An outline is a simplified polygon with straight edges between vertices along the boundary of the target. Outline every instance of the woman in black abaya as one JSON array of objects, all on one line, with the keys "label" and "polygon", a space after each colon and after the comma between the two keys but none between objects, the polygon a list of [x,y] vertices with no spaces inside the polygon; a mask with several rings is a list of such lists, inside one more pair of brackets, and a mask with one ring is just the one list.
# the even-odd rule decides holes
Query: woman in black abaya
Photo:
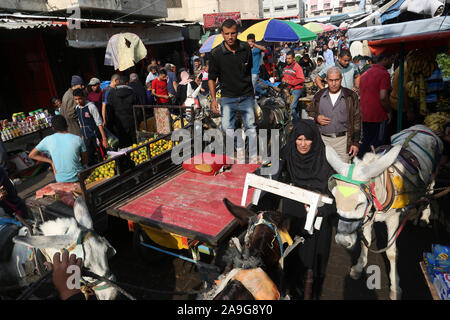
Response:
[{"label": "woman in black abaya", "polygon": [[[289,215],[291,219],[289,232],[292,238],[297,235],[302,236],[305,240],[304,244],[300,244],[286,257],[285,268],[290,293],[292,298],[297,299],[303,298],[306,282],[313,280],[312,291],[312,298],[319,298],[326,270],[331,243],[332,221],[336,211],[335,205],[324,205],[318,208],[318,217],[322,218],[320,230],[314,229],[312,236],[304,229],[306,218],[306,209],[304,204],[290,199],[282,198],[282,210],[283,214]],[[288,142],[281,152],[282,159],[280,180],[310,191],[317,192],[331,197],[328,188],[328,179],[334,173],[326,158],[325,147],[317,127],[314,121],[302,119],[293,129]]]}]

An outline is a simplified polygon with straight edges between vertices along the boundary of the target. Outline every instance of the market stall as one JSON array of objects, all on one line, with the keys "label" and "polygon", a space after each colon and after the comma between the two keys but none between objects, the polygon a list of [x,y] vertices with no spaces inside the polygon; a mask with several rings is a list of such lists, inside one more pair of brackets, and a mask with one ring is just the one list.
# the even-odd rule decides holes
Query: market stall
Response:
[{"label": "market stall", "polygon": [[[446,124],[450,122],[450,99],[448,87],[450,78],[450,58],[449,54],[450,34],[450,20],[446,17],[441,17],[411,21],[402,23],[350,29],[348,33],[350,42],[367,40],[372,55],[378,55],[383,52],[394,52],[399,54],[400,61],[398,70],[394,76],[398,84],[397,117],[397,131],[402,130],[402,113],[405,100],[413,101],[417,109],[417,114],[424,118],[424,124],[438,134],[442,134]],[[450,299],[449,256],[449,247],[433,244],[430,252],[423,252],[423,260],[419,263],[426,283],[434,300],[446,300]],[[442,86],[439,99],[431,103],[427,99],[431,90],[427,90],[430,84],[434,87],[440,82]],[[448,188],[444,172],[442,169],[436,177],[436,187]]]},{"label": "market stall", "polygon": [[49,135],[53,132],[51,128],[51,117],[47,110],[39,109],[26,114],[23,112],[11,114],[11,120],[7,119],[0,120],[0,130],[2,142],[7,153],[8,153],[9,173],[11,177],[18,177],[22,175],[27,176],[37,173],[35,170],[37,164],[32,160],[28,158],[28,152],[30,147],[39,143],[45,136]]},{"label": "market stall", "polygon": [[[450,20],[445,17],[418,20],[401,23],[375,26],[363,28],[354,28],[349,30],[348,34],[350,42],[368,40],[370,50],[373,55],[377,55],[383,52],[397,52],[400,54],[399,75],[398,107],[397,110],[398,114],[397,129],[399,132],[402,128],[402,116],[404,83],[405,72],[404,71],[404,63],[408,52],[415,50],[419,50],[419,52],[426,52],[432,48],[445,52],[449,51],[450,29]],[[423,82],[422,78],[429,74],[429,61],[426,61],[426,54],[423,54],[424,63],[416,65],[417,68],[412,76],[415,78],[410,86],[420,86],[420,93],[417,89],[417,95],[421,101],[421,112],[425,117],[428,113],[424,108],[423,96],[425,88],[420,84]]]}]

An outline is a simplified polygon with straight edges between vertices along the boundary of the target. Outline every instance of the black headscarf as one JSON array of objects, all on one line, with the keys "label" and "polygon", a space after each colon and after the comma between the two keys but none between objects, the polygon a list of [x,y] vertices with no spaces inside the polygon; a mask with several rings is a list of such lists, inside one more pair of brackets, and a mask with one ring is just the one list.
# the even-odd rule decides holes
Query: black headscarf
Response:
[{"label": "black headscarf", "polygon": [[[334,173],[326,158],[325,146],[322,140],[317,126],[313,120],[300,119],[296,124],[292,131],[288,142],[281,152],[281,156],[286,162],[287,169],[294,185],[308,190],[326,194],[328,191],[328,178]],[[303,134],[308,140],[312,140],[311,150],[306,154],[302,154],[297,150],[296,139]]]}]

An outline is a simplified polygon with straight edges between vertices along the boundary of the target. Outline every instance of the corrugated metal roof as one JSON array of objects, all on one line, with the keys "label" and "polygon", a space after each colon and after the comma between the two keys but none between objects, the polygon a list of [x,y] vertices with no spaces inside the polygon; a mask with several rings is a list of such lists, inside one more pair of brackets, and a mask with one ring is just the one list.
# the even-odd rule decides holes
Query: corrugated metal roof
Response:
[{"label": "corrugated metal roof", "polygon": [[25,29],[44,28],[57,27],[61,27],[65,25],[64,23],[45,20],[36,20],[14,19],[0,19],[0,28],[3,29],[15,30],[16,29]]}]

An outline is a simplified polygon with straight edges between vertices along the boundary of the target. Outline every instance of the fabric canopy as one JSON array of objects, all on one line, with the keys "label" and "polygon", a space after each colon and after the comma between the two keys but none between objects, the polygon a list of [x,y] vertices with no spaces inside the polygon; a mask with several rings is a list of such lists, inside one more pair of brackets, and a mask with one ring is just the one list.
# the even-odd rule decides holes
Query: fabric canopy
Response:
[{"label": "fabric canopy", "polygon": [[450,29],[449,31],[441,32],[428,33],[426,34],[403,37],[392,38],[384,40],[377,40],[368,42],[370,50],[372,54],[377,55],[385,51],[398,52],[402,43],[406,51],[416,49],[422,48],[443,47],[449,47],[450,39]]},{"label": "fabric canopy", "polygon": [[450,30],[450,19],[445,19],[445,17],[439,17],[427,19],[417,20],[401,23],[385,25],[380,25],[362,28],[353,28],[349,29],[348,34],[349,41],[366,40],[370,41],[373,40],[379,40],[400,37],[416,36],[434,32],[442,32]]},{"label": "fabric canopy", "polygon": [[368,40],[371,53],[377,55],[385,51],[398,52],[402,43],[405,50],[411,50],[417,48],[421,48],[441,46],[448,46],[450,42],[450,20],[448,21],[443,17],[424,19],[395,24],[349,29],[348,36],[350,41]]}]

